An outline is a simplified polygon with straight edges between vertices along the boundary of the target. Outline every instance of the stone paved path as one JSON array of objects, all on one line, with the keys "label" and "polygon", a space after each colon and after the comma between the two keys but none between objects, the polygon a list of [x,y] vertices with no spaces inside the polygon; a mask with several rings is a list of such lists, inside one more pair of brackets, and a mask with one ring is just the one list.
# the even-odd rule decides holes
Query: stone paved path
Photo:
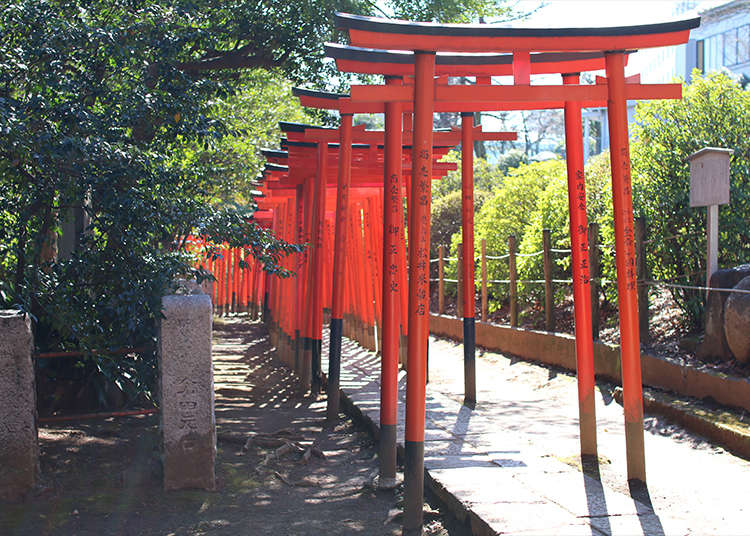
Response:
[{"label": "stone paved path", "polygon": [[[291,374],[275,356],[264,325],[238,317],[215,321],[213,350],[216,400],[216,418],[220,452],[224,451],[226,462],[216,470],[224,493],[234,498],[230,501],[218,501],[206,514],[223,521],[223,525],[212,527],[206,534],[261,536],[324,536],[333,535],[394,536],[401,533],[399,522],[392,520],[398,511],[399,490],[377,492],[370,484],[377,471],[377,446],[365,429],[356,427],[350,419],[343,419],[335,427],[325,426],[326,396],[305,396],[295,375]],[[325,460],[312,456],[306,463],[299,452],[275,457],[273,448],[251,447],[245,455],[239,452],[242,444],[256,433],[273,434],[282,429],[302,438],[298,443],[304,448],[315,446],[325,455]],[[437,518],[432,521],[425,535],[442,536],[466,536],[462,527],[452,527],[450,514],[447,519]]]},{"label": "stone paved path", "polygon": [[[577,399],[575,379],[568,374],[498,354],[485,352],[477,361],[478,403],[474,411],[463,406],[462,347],[456,342],[431,338],[425,451],[428,479],[448,503],[453,503],[458,516],[468,516],[476,534],[630,535],[635,534],[750,534],[750,464],[656,417],[647,417],[646,447],[648,487],[629,488],[626,479],[622,408],[612,399],[611,387],[603,384],[597,388],[597,407],[600,465],[582,472],[577,441]],[[341,386],[349,400],[376,424],[379,411],[379,358],[350,341],[345,341]],[[405,376],[400,373],[399,442],[403,441]]]}]

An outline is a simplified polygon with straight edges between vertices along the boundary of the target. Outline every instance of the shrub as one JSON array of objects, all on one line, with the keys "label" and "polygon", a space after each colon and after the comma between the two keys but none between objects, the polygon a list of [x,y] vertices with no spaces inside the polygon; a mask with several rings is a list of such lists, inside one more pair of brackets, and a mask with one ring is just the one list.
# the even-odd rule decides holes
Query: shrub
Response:
[{"label": "shrub", "polygon": [[[701,286],[705,283],[706,209],[689,207],[689,155],[706,146],[730,148],[735,150],[731,163],[731,203],[721,207],[719,213],[719,267],[730,267],[750,260],[750,110],[750,93],[724,73],[714,73],[703,76],[695,71],[692,83],[684,87],[682,100],[668,100],[639,103],[632,132],[635,141],[631,146],[635,212],[646,218],[649,240],[648,263],[654,279],[683,284]],[[702,325],[704,292],[681,289],[669,289],[684,313],[689,327],[696,328]]]},{"label": "shrub", "polygon": [[[517,244],[521,244],[526,228],[531,224],[531,217],[537,207],[538,201],[548,184],[565,172],[565,164],[558,160],[528,164],[523,164],[510,172],[483,205],[475,220],[475,257],[480,254],[481,240],[486,239],[487,254],[493,256],[507,253],[508,235],[516,235]],[[488,260],[488,279],[508,279],[507,260]],[[491,286],[493,297],[503,299],[508,295],[508,286],[503,284]],[[456,247],[460,239],[460,234],[454,234],[452,241],[452,256],[456,251]]]}]

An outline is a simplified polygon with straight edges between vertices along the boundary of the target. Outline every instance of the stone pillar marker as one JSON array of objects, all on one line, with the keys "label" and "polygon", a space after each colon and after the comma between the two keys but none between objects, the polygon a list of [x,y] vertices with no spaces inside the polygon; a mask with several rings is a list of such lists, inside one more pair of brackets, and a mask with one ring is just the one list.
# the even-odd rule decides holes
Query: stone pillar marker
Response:
[{"label": "stone pillar marker", "polygon": [[39,473],[39,455],[35,417],[36,413],[36,397],[34,377],[34,369],[31,356],[33,345],[30,318],[26,315],[21,315],[17,310],[0,310],[0,500],[19,500],[35,486]]},{"label": "stone pillar marker", "polygon": [[169,490],[197,488],[209,490],[215,489],[216,430],[214,408],[214,392],[211,347],[212,323],[212,304],[209,296],[204,294],[188,295],[169,295],[162,298],[162,310],[164,317],[161,321],[159,340],[159,363],[160,373],[162,454],[164,471],[164,489]]}]

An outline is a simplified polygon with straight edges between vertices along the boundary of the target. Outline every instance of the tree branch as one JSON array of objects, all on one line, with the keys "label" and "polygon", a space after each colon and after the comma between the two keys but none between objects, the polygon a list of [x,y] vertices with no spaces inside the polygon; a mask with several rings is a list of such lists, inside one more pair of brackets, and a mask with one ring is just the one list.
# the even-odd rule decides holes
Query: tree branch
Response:
[{"label": "tree branch", "polygon": [[282,55],[282,59],[276,60],[265,51],[259,51],[249,44],[234,50],[222,52],[214,50],[210,51],[202,58],[198,60],[185,62],[177,65],[177,68],[188,73],[200,73],[208,71],[226,69],[241,69],[261,67],[269,68],[278,66],[283,63],[283,59],[289,55]]}]

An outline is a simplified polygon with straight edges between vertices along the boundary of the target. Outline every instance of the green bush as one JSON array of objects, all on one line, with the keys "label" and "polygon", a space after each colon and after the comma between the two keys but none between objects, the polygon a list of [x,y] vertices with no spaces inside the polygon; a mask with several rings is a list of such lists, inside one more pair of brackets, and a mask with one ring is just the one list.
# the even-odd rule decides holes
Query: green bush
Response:
[{"label": "green bush", "polygon": [[[689,207],[689,155],[706,146],[730,148],[735,151],[731,163],[731,204],[719,207],[719,267],[730,267],[750,261],[750,123],[750,93],[724,73],[714,73],[703,76],[694,71],[693,83],[685,86],[682,100],[668,100],[639,103],[632,132],[635,142],[631,144],[635,212],[646,218],[648,237],[647,259],[653,278],[674,283],[701,286],[705,283],[706,209]],[[703,292],[680,289],[669,289],[684,313],[689,327],[699,328],[703,321]]]},{"label": "green bush", "polygon": [[[253,124],[250,109],[262,103],[257,91],[250,92],[252,104],[236,96],[244,83],[266,86],[265,100],[270,110],[278,100],[290,101],[289,84],[278,84],[281,74],[233,73],[191,68],[191,61],[208,48],[221,48],[223,38],[210,31],[220,26],[229,33],[220,8],[201,10],[195,5],[173,8],[157,2],[145,2],[138,10],[123,2],[21,1],[4,5],[0,28],[0,209],[0,306],[20,309],[33,317],[38,350],[79,350],[90,355],[83,361],[65,360],[40,364],[39,371],[51,378],[74,377],[100,385],[103,377],[112,381],[131,398],[153,390],[155,374],[154,338],[163,295],[176,275],[191,273],[192,259],[175,239],[191,233],[250,247],[271,272],[279,272],[279,257],[298,248],[280,242],[253,222],[254,205],[249,194],[248,173],[254,178],[259,168],[258,161],[235,165],[251,152],[237,140],[252,133],[253,126],[273,119],[271,112]],[[88,220],[74,252],[55,258],[53,245],[71,211]],[[139,356],[117,357],[107,352],[121,347],[148,346]],[[216,205],[232,191],[245,205]],[[284,105],[279,114],[300,112]]]},{"label": "green bush", "polygon": [[[486,249],[489,256],[504,255],[508,250],[508,236],[515,235],[518,246],[522,243],[525,232],[532,222],[532,216],[536,210],[540,197],[549,184],[565,173],[565,164],[558,160],[528,164],[522,164],[517,169],[512,169],[483,205],[475,220],[475,256],[480,256],[481,240],[486,239]],[[488,279],[508,279],[507,260],[488,260]],[[491,285],[492,294],[496,301],[505,299],[508,294],[508,285],[504,284]],[[460,239],[460,235],[453,235],[451,251],[455,256],[456,247]],[[498,304],[492,303],[491,308],[496,308]]]},{"label": "green bush", "polygon": [[[450,250],[451,242],[454,234],[461,232],[461,185],[460,152],[452,151],[442,160],[446,162],[456,162],[459,166],[458,170],[449,172],[445,177],[433,185],[432,194],[431,217],[431,241],[430,258],[435,259],[438,255],[438,249],[441,245],[446,247],[446,255]],[[475,215],[480,211],[492,188],[501,183],[502,175],[498,173],[497,168],[491,165],[483,158],[474,158],[474,207]],[[455,292],[454,286],[447,286],[449,292]]]}]

